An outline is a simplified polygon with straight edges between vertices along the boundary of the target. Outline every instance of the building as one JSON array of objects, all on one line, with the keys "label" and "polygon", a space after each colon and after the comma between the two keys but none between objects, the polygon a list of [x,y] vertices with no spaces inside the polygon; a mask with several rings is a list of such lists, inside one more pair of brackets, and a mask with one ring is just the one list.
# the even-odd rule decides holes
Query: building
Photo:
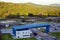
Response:
[{"label": "building", "polygon": [[5,28],[5,27],[9,27],[9,24],[0,23],[0,27]]},{"label": "building", "polygon": [[0,26],[3,27],[8,27],[16,25],[19,25],[15,22],[17,21],[11,20],[6,20],[4,21],[0,21]]},{"label": "building", "polygon": [[57,22],[58,22],[60,17],[49,17],[45,18],[45,21]]},{"label": "building", "polygon": [[18,26],[13,26],[13,36],[16,38],[30,38],[31,36],[32,31],[31,30],[32,28],[45,27],[46,27],[46,31],[48,34],[50,25],[46,23],[32,23],[34,24],[29,24]]},{"label": "building", "polygon": [[36,17],[26,17],[28,18],[23,19],[25,18],[22,18],[22,22],[35,22],[36,21]]}]

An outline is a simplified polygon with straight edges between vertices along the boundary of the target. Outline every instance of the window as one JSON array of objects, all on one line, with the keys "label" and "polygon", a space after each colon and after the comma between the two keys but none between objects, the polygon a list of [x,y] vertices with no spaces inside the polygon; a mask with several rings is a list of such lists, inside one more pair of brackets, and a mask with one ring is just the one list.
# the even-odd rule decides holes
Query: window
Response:
[{"label": "window", "polygon": [[19,34],[19,33],[20,32],[16,33]]},{"label": "window", "polygon": [[28,36],[30,35],[23,35],[23,37]]},{"label": "window", "polygon": [[27,32],[24,33],[27,34]]},{"label": "window", "polygon": [[29,32],[28,31],[28,33],[29,33]]},{"label": "window", "polygon": [[23,34],[27,34],[29,32],[23,32]]},{"label": "window", "polygon": [[19,36],[18,37],[19,39]]},{"label": "window", "polygon": [[23,33],[24,35],[24,32]]}]

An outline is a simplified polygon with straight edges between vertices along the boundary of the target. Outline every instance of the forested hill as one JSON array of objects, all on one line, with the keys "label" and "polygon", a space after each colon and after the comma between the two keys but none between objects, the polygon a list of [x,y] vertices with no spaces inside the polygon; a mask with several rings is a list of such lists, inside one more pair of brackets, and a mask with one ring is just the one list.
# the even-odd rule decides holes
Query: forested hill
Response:
[{"label": "forested hill", "polygon": [[[43,15],[57,15],[60,16],[60,10],[60,6],[51,6],[43,5],[39,5],[31,3],[22,3],[18,4],[12,3],[0,2],[0,17],[2,17],[2,18],[9,15],[10,14],[15,15],[19,13],[19,15],[28,15],[28,13],[30,13],[36,15],[42,14]],[[58,15],[58,14],[59,14],[59,15]]]}]

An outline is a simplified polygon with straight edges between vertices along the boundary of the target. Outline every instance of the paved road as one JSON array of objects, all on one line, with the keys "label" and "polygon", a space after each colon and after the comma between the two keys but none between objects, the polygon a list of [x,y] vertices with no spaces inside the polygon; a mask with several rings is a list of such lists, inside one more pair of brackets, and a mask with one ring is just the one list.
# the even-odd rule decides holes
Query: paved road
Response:
[{"label": "paved road", "polygon": [[[45,33],[41,32],[40,31],[36,29],[32,29],[32,31],[36,33],[41,37],[44,39],[42,40],[54,40],[51,36]],[[39,40],[39,37],[37,37],[38,39],[36,40]]]},{"label": "paved road", "polygon": [[41,38],[38,34],[35,38],[38,40],[41,40]]},{"label": "paved road", "polygon": [[9,34],[13,35],[12,30],[13,29],[1,29],[1,33],[5,33],[3,34],[7,33],[11,33]]},{"label": "paved road", "polygon": [[54,40],[51,36],[47,35],[42,37],[44,40]]},{"label": "paved road", "polygon": [[50,28],[50,32],[60,32],[60,23],[52,23]]}]

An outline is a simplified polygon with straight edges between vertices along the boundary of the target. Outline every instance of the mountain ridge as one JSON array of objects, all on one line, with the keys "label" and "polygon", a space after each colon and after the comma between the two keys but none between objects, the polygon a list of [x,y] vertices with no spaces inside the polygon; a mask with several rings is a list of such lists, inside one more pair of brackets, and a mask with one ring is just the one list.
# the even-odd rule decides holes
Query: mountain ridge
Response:
[{"label": "mountain ridge", "polygon": [[49,4],[52,6],[60,6],[60,4]]},{"label": "mountain ridge", "polygon": [[[52,15],[56,15],[55,11],[56,13],[56,11],[59,12],[60,12],[60,7],[59,6],[55,7],[57,6],[51,6],[43,5],[39,5],[31,3],[20,3],[18,4],[14,3],[16,4],[12,3],[0,2],[0,17],[4,17],[9,15],[10,14],[14,14],[14,15],[18,13],[20,14],[18,15],[28,15],[28,13],[32,13],[34,15],[40,15],[38,14],[49,15],[47,14]],[[3,14],[3,15],[2,16],[2,14]]]}]

